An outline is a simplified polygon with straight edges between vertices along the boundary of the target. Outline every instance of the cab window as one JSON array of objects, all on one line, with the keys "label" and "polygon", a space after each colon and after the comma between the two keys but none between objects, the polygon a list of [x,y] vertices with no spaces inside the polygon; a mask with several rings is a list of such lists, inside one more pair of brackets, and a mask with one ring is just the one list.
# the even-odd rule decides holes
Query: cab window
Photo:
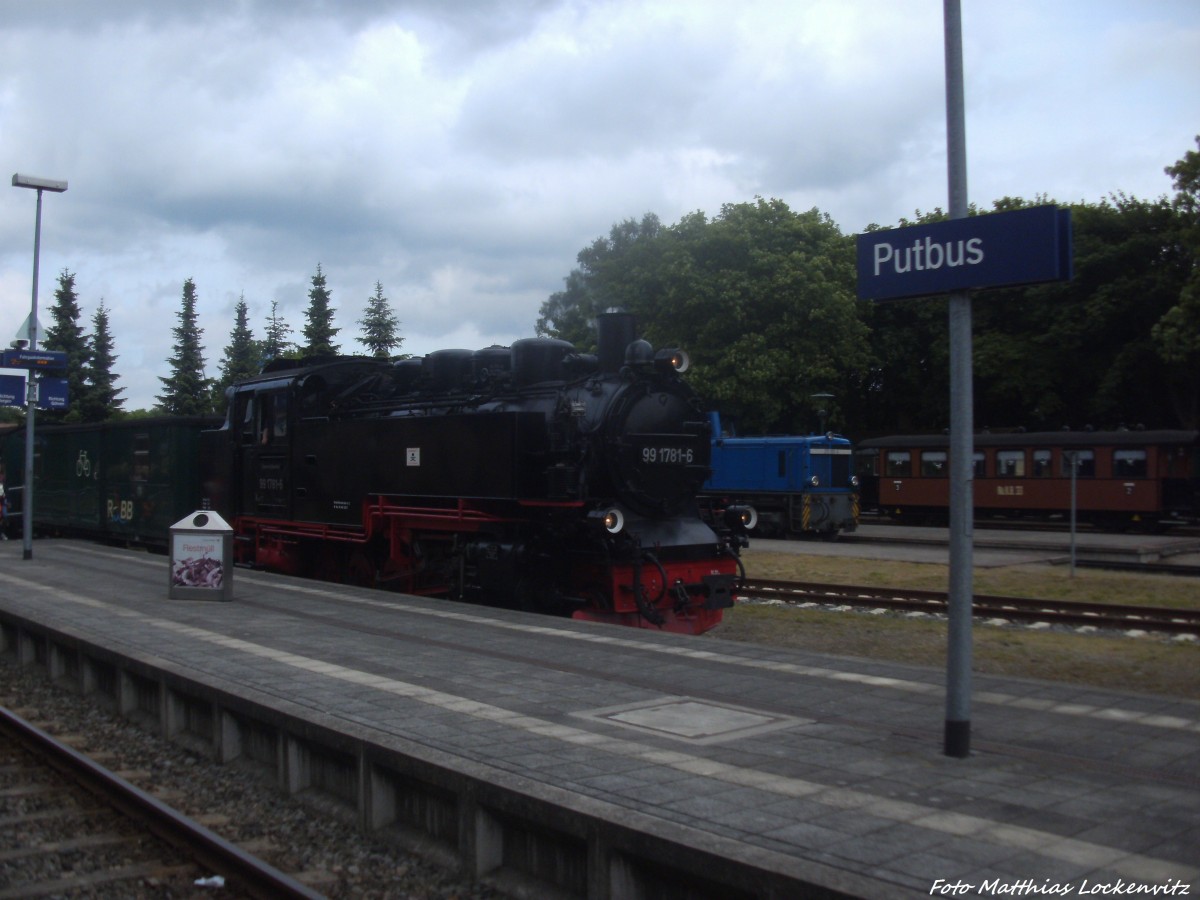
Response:
[{"label": "cab window", "polygon": [[287,438],[287,396],[285,391],[275,391],[270,393],[259,395],[257,399],[258,414],[257,435],[259,444],[265,446],[280,443]]},{"label": "cab window", "polygon": [[258,442],[256,431],[256,407],[253,395],[242,397],[240,402],[243,406],[243,413],[241,419],[241,444],[246,445],[252,445]]}]

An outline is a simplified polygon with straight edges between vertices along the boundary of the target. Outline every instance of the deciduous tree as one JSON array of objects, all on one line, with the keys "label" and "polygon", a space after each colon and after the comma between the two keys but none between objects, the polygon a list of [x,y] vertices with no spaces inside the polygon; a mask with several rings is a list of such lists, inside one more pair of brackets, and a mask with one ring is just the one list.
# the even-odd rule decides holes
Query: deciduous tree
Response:
[{"label": "deciduous tree", "polygon": [[[1153,327],[1152,334],[1158,352],[1167,368],[1172,401],[1181,424],[1190,428],[1200,428],[1200,152],[1189,151],[1165,172],[1172,177],[1176,193],[1172,206],[1181,218],[1180,247],[1188,274],[1176,301]],[[1200,135],[1195,141],[1200,149]]]}]

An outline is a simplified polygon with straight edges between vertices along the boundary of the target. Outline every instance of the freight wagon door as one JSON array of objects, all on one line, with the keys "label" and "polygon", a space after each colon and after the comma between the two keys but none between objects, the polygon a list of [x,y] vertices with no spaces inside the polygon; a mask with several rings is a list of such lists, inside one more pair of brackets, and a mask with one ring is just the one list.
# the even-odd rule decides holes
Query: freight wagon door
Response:
[{"label": "freight wagon door", "polygon": [[239,452],[241,468],[241,496],[235,506],[241,513],[250,515],[287,516],[290,512],[290,468],[288,450],[289,419],[287,413],[287,392],[283,389],[256,393],[245,398],[245,405],[242,410],[242,428]]}]

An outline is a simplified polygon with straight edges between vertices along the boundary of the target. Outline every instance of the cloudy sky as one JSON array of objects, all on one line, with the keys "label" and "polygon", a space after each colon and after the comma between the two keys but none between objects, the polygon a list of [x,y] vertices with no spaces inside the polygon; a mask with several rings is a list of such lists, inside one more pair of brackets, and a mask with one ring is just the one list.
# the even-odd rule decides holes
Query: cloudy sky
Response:
[{"label": "cloudy sky", "polygon": [[[847,234],[946,204],[942,3],[930,0],[173,0],[0,0],[0,336],[7,345],[30,311],[35,193],[6,186],[12,172],[69,181],[69,191],[44,200],[39,306],[44,327],[60,271],[74,272],[86,330],[100,301],[108,307],[126,408],[151,407],[166,374],[184,279],[195,279],[210,375],[215,374],[242,294],[259,337],[272,300],[299,337],[311,278],[320,262],[332,293],[343,352],[360,352],[358,319],[378,280],[401,320],[406,352],[506,343],[532,335],[540,304],[563,284],[579,250],[622,220],[653,212],[669,225],[690,212],[766,197],[829,213]],[[970,199],[983,206],[1002,196],[1095,202],[1118,190],[1147,200],[1172,193],[1164,168],[1193,148],[1200,129],[1200,3],[1187,0],[962,0]]]}]

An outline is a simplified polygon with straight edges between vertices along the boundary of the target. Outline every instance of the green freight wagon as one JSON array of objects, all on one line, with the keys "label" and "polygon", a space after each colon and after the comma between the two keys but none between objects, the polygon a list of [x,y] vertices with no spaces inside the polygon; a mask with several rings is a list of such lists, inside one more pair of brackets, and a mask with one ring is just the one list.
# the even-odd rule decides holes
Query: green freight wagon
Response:
[{"label": "green freight wagon", "polygon": [[[166,546],[170,525],[200,506],[201,490],[198,459],[199,432],[220,425],[220,419],[207,417],[158,417],[92,424],[66,425],[36,424],[34,435],[34,530],[39,533],[82,534],[119,542]],[[9,511],[7,525],[11,537],[20,531],[24,506],[25,430],[21,428],[4,435],[3,458]]]}]

